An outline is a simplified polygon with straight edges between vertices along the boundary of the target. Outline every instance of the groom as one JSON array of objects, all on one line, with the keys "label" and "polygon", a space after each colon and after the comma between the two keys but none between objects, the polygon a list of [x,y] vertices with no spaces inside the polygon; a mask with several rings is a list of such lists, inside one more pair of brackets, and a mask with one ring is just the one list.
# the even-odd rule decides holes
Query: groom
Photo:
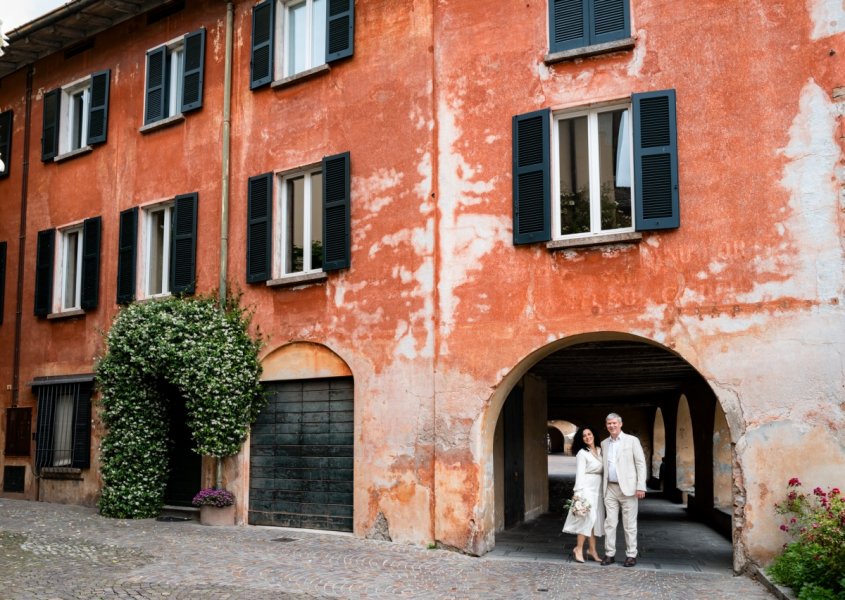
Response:
[{"label": "groom", "polygon": [[617,413],[611,413],[606,418],[606,427],[611,436],[601,443],[603,467],[604,499],[606,511],[605,528],[605,555],[600,565],[605,566],[614,563],[616,550],[616,532],[620,508],[625,536],[626,554],[625,567],[632,567],[636,565],[637,549],[637,522],[638,500],[645,497],[646,467],[644,453],[640,442],[636,437],[622,432],[622,419]]}]

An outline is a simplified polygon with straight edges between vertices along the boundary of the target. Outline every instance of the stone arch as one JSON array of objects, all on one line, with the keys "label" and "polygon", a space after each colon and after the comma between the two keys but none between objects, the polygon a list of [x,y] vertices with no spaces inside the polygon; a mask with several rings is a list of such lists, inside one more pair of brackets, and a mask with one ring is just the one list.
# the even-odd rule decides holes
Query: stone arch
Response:
[{"label": "stone arch", "polygon": [[732,446],[730,432],[724,410],[717,402],[715,410],[713,442],[714,507],[728,512],[733,504],[732,491]]},{"label": "stone arch", "polygon": [[571,450],[572,442],[574,434],[577,430],[578,426],[576,424],[563,420],[553,420],[548,422],[549,429],[554,429],[559,433],[561,440],[561,445],[559,450],[552,449],[553,452],[561,452],[567,455]]},{"label": "stone arch", "polygon": [[[696,443],[703,434],[709,438],[713,432],[714,404],[721,404],[724,408],[731,432],[743,422],[735,403],[724,404],[697,366],[672,347],[633,334],[606,331],[579,334],[553,341],[535,350],[516,363],[510,371],[502,371],[501,379],[490,397],[487,409],[479,421],[478,431],[480,464],[479,500],[473,532],[474,550],[483,553],[495,546],[495,529],[500,509],[497,456],[494,442],[496,429],[500,429],[505,404],[512,392],[523,384],[527,375],[533,376],[538,372],[535,367],[554,354],[578,345],[609,346],[630,342],[660,350],[689,369],[689,376],[676,381],[678,392],[674,395],[665,392],[649,404],[652,408],[629,408],[632,418],[625,415],[625,430],[640,437],[647,455],[660,460],[660,426],[655,437],[655,425],[658,408],[663,422],[663,453],[666,478],[661,484],[665,498],[675,499],[677,494],[675,453],[677,428],[678,399],[681,392],[690,398]],[[707,478],[707,485],[699,482],[695,517],[712,524],[713,494],[710,467],[712,463],[712,444],[695,443],[693,447],[700,450],[694,459],[700,475]],[[591,422],[597,417],[593,415],[586,419],[594,426],[602,424],[603,414],[596,425]],[[658,476],[661,467],[657,464],[653,474]],[[652,461],[647,466],[652,470]],[[698,462],[707,463],[703,467]]]},{"label": "stone arch", "polygon": [[336,377],[352,377],[352,372],[348,364],[338,355],[327,346],[317,343],[305,341],[294,341],[279,346],[267,353],[261,358],[262,372],[261,381],[278,381],[302,379],[314,379]]},{"label": "stone arch", "polygon": [[695,445],[693,435],[693,427],[690,412],[690,407],[686,396],[682,394],[678,401],[678,407],[676,429],[676,451],[675,449],[677,475],[676,484],[678,489],[687,494],[694,492],[695,488]]},{"label": "stone arch", "polygon": [[652,472],[655,479],[662,479],[661,465],[666,454],[666,434],[662,408],[657,407],[655,414],[652,438],[653,439]]}]

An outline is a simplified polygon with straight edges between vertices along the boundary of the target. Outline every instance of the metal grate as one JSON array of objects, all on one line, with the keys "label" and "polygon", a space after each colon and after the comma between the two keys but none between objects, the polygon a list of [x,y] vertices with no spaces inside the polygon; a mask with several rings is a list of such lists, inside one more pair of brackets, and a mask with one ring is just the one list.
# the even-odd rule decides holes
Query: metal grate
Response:
[{"label": "metal grate", "polygon": [[41,468],[71,467],[76,468],[85,468],[89,467],[90,435],[90,400],[91,386],[90,382],[65,382],[49,385],[40,385],[36,388],[38,396],[35,473],[40,474]]}]

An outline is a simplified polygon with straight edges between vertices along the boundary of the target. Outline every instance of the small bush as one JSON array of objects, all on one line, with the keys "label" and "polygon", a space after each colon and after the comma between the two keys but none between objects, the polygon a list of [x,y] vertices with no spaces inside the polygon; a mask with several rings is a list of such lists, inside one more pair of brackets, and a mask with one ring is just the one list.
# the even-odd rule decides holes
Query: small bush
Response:
[{"label": "small bush", "polygon": [[793,541],[785,545],[782,553],[776,557],[768,569],[769,574],[775,582],[788,586],[797,592],[800,600],[845,600],[845,500],[837,487],[826,491],[817,486],[810,495],[801,491],[801,483],[796,477],[788,482],[789,491],[785,501],[775,505],[777,512],[787,518],[779,529],[793,535]]}]

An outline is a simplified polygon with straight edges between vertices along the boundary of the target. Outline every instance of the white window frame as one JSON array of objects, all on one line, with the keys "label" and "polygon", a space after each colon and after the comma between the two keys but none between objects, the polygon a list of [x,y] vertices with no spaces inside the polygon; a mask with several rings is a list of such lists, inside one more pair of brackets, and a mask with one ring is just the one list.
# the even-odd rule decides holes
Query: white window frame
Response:
[{"label": "white window frame", "polygon": [[[326,57],[325,42],[328,34],[326,24],[326,11],[328,11],[328,0],[321,0],[324,10],[321,23],[315,23],[315,0],[276,0],[276,20],[274,46],[274,78],[278,80],[298,75],[326,64]],[[295,72],[288,66],[289,56],[287,42],[290,37],[291,20],[289,16],[290,9],[301,4],[306,4],[306,31],[305,64],[303,68]],[[314,56],[314,35],[316,26],[322,27],[323,42],[322,59]]]},{"label": "white window frame", "polygon": [[[551,148],[552,195],[551,218],[552,240],[585,238],[602,235],[632,232],[636,231],[635,186],[633,152],[633,132],[632,105],[630,101],[594,105],[577,109],[555,112],[552,117]],[[601,230],[601,195],[600,176],[598,130],[598,114],[622,109],[627,109],[629,165],[630,169],[629,176],[631,184],[631,226],[609,230]],[[587,116],[590,195],[590,231],[563,235],[560,231],[560,182],[559,121]]]},{"label": "white window frame", "polygon": [[[61,88],[59,112],[59,139],[58,156],[88,147],[88,122],[90,109],[91,77],[87,76],[81,79],[66,85]],[[74,97],[81,93],[81,119],[77,121],[74,114]],[[75,134],[78,130],[80,141],[79,145],[74,144]]]},{"label": "white window frame", "polygon": [[[291,171],[276,173],[274,184],[276,191],[274,198],[273,248],[273,279],[280,279],[299,276],[304,274],[323,273],[322,267],[312,267],[312,244],[311,233],[313,221],[312,206],[312,178],[316,175],[322,174],[322,163],[317,163]],[[305,209],[303,213],[303,266],[302,271],[285,271],[288,260],[288,229],[286,225],[290,199],[288,192],[288,182],[299,178],[304,178],[303,194],[304,198],[303,205]]]},{"label": "white window frame", "polygon": [[[58,269],[54,269],[54,290],[58,290],[58,294],[54,294],[53,307],[53,313],[58,313],[81,310],[82,267],[83,239],[84,234],[82,222],[58,229],[58,242],[54,264],[58,265]],[[75,261],[75,269],[73,298],[66,298],[66,286],[70,261]],[[69,251],[69,237],[76,234],[77,238],[77,245],[75,255],[71,255]]]},{"label": "white window frame", "polygon": [[[162,47],[166,48],[166,87],[167,97],[165,105],[166,112],[159,121],[181,115],[181,100],[184,75],[185,59],[184,54],[185,50],[184,35],[149,49],[149,53]],[[144,81],[147,82],[147,71],[149,67],[149,61],[147,58],[145,72]],[[144,110],[142,114],[146,116],[146,92],[144,98]]]},{"label": "white window frame", "polygon": [[[172,238],[171,233],[174,205],[172,201],[143,206],[140,212],[141,216],[139,227],[140,246],[142,250],[140,258],[140,277],[141,289],[138,295],[139,299],[171,296],[170,283],[170,260],[172,249]],[[151,292],[151,278],[153,246],[154,235],[152,230],[156,222],[152,215],[163,212],[164,219],[164,237],[161,252],[162,291],[158,292]]]}]

